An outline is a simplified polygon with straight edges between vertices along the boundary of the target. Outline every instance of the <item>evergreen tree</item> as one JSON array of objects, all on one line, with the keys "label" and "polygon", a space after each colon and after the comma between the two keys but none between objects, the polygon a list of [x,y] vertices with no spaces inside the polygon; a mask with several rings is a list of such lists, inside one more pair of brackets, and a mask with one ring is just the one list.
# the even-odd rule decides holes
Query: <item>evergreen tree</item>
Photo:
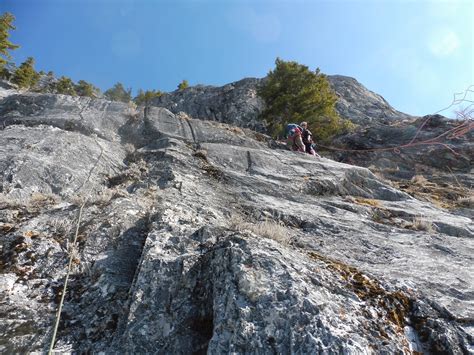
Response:
[{"label": "evergreen tree", "polygon": [[183,90],[189,87],[189,84],[187,80],[183,80],[180,84],[179,82],[178,89],[179,90]]},{"label": "evergreen tree", "polygon": [[8,63],[0,69],[0,78],[6,80],[11,80],[12,76],[16,69],[15,65],[12,63]]},{"label": "evergreen tree", "polygon": [[137,95],[133,100],[137,106],[144,105],[148,105],[152,99],[158,97],[162,95],[162,92],[158,90],[144,91],[140,88]]},{"label": "evergreen tree", "polygon": [[97,97],[100,92],[98,88],[91,84],[81,79],[75,87],[76,94],[80,96]]},{"label": "evergreen tree", "polygon": [[73,81],[69,78],[65,76],[63,76],[55,83],[54,88],[57,94],[62,94],[74,96],[78,96],[77,95]]},{"label": "evergreen tree", "polygon": [[16,29],[12,24],[15,18],[12,14],[6,12],[0,16],[0,70],[7,64],[7,60],[11,60],[11,56],[8,51],[18,48],[19,46],[12,43],[9,40],[10,33],[8,31]]},{"label": "evergreen tree", "polygon": [[115,101],[121,101],[127,103],[131,101],[131,88],[125,89],[122,84],[118,82],[110,89],[104,92],[105,97],[110,100]]},{"label": "evergreen tree", "polygon": [[39,78],[39,74],[35,71],[34,66],[34,60],[32,57],[28,57],[26,61],[22,63],[18,69],[14,73],[12,78],[12,82],[16,84],[21,88],[30,88],[34,86],[38,82]]},{"label": "evergreen tree", "polygon": [[262,97],[266,104],[266,109],[263,113],[263,117],[269,125],[270,132],[275,135],[280,135],[287,123],[298,123],[306,120],[315,137],[321,140],[326,140],[333,135],[349,128],[351,124],[339,117],[335,109],[337,97],[325,75],[320,72],[319,67],[313,72],[306,66],[293,61],[284,61],[277,57],[275,62],[276,66],[274,70],[270,71],[266,81],[258,91],[258,95]]}]

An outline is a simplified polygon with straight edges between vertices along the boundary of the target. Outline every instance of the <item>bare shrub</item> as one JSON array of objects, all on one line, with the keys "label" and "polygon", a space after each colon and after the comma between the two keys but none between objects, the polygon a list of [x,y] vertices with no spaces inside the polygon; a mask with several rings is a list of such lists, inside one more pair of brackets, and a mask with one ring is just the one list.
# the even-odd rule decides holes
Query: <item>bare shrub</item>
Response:
[{"label": "bare shrub", "polygon": [[474,195],[470,195],[470,196],[463,197],[459,197],[456,202],[456,205],[462,207],[470,208],[474,208]]},{"label": "bare shrub", "polygon": [[65,236],[69,234],[72,229],[73,225],[73,221],[67,218],[54,218],[48,222],[52,229],[52,233],[56,235]]},{"label": "bare shrub", "polygon": [[128,104],[127,110],[126,110],[125,114],[130,120],[135,121],[139,121],[139,110],[138,112],[137,106],[133,101],[129,101]]},{"label": "bare shrub", "polygon": [[53,205],[58,203],[60,201],[59,200],[58,196],[52,194],[46,193],[35,192],[33,193],[32,193],[28,201],[27,205],[28,207],[37,208]]},{"label": "bare shrub", "polygon": [[99,191],[97,195],[93,198],[91,202],[95,204],[101,205],[103,206],[109,204],[111,200],[115,197],[115,190],[113,189],[104,189],[100,191]]},{"label": "bare shrub", "polygon": [[273,221],[266,220],[255,224],[250,224],[249,229],[257,235],[283,243],[285,243],[288,241],[289,237],[287,228],[283,225],[277,222]]},{"label": "bare shrub", "polygon": [[195,151],[193,155],[205,161],[207,161],[208,160],[207,155],[207,150],[201,149],[199,149]]},{"label": "bare shrub", "polygon": [[422,231],[425,231],[431,234],[436,232],[437,229],[433,222],[421,217],[414,217],[412,222],[407,226],[411,229]]},{"label": "bare shrub", "polygon": [[412,177],[411,182],[415,184],[422,185],[424,185],[429,182],[428,181],[423,175],[416,175]]},{"label": "bare shrub", "polygon": [[24,202],[23,204],[19,199],[8,196],[2,193],[0,195],[0,208],[18,208],[24,206]]},{"label": "bare shrub", "polygon": [[241,232],[247,230],[252,232],[259,236],[277,241],[283,243],[287,243],[289,239],[289,233],[287,228],[280,222],[269,220],[260,221],[255,223],[247,222],[240,214],[234,214],[229,219],[229,227],[234,230]]},{"label": "bare shrub", "polygon": [[127,143],[123,146],[126,153],[128,155],[134,154],[136,150],[134,145],[130,144],[131,143]]},{"label": "bare shrub", "polygon": [[86,199],[86,197],[82,194],[77,194],[79,195],[75,195],[70,198],[70,203],[71,203],[76,206],[81,206],[85,203]]},{"label": "bare shrub", "polygon": [[228,220],[228,224],[230,229],[235,230],[239,232],[243,231],[245,229],[245,225],[247,224],[243,217],[239,214],[232,214],[230,218]]}]

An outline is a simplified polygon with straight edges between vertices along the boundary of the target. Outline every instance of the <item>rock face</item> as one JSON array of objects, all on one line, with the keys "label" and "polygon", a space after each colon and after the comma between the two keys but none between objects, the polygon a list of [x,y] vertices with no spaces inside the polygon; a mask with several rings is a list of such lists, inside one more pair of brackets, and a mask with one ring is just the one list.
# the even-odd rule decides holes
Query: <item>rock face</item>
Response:
[{"label": "rock face", "polygon": [[152,105],[166,108],[174,113],[184,112],[194,118],[218,121],[227,123],[242,127],[250,128],[261,132],[265,130],[265,126],[258,118],[264,107],[262,99],[257,96],[257,89],[260,84],[261,80],[253,78],[248,78],[219,87],[198,85],[182,90],[177,90],[171,93],[166,93],[159,97],[153,100]]},{"label": "rock face", "polygon": [[[263,100],[257,96],[257,89],[264,79],[247,78],[221,87],[207,86],[195,86],[165,94],[153,101],[152,105],[166,108],[174,113],[184,112],[194,118],[218,121],[253,129],[261,132],[265,132],[265,125],[258,119],[265,106]],[[381,96],[370,91],[353,78],[339,75],[328,76],[329,82],[339,98],[336,107],[337,112],[342,117],[358,124],[367,124],[372,122],[391,121],[397,119],[408,119],[413,117],[395,110]]]},{"label": "rock face", "polygon": [[336,109],[341,117],[348,119],[357,124],[367,124],[373,122],[389,122],[395,120],[409,119],[414,117],[398,111],[391,107],[387,101],[381,96],[367,89],[354,78],[340,75],[327,76],[331,86],[338,96],[338,100],[336,104]]},{"label": "rock face", "polygon": [[[414,352],[458,354],[473,351],[473,220],[416,199],[374,176],[368,169],[277,149],[268,137],[256,132],[217,122],[199,120],[158,107],[148,107],[142,112],[133,112],[124,104],[64,96],[28,94],[8,96],[0,102],[0,164],[3,173],[0,203],[0,352],[9,353],[47,350],[70,255],[73,262],[55,350],[67,352],[144,353],[405,353]],[[71,245],[81,205],[85,202],[75,247]]]}]

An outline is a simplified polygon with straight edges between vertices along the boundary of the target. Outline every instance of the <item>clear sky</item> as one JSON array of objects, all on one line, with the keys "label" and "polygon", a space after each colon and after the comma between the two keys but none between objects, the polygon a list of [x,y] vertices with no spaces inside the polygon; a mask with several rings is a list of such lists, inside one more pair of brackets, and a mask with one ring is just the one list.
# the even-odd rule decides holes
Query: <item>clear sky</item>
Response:
[{"label": "clear sky", "polygon": [[191,85],[200,84],[222,85],[246,77],[263,77],[273,68],[276,56],[286,60],[295,60],[327,74],[340,74],[354,77],[369,89],[380,94],[395,108],[407,113],[418,115],[432,113],[450,104],[454,93],[463,91],[474,82],[474,0],[335,0],[331,1],[193,0],[0,0],[0,12],[9,11],[16,16],[16,30],[12,32],[11,41],[22,46],[12,53],[17,65],[30,56],[36,58],[36,70],[53,71],[57,75],[66,75],[77,81],[83,78],[104,90],[120,80],[126,87],[172,91],[182,79],[187,79]]}]

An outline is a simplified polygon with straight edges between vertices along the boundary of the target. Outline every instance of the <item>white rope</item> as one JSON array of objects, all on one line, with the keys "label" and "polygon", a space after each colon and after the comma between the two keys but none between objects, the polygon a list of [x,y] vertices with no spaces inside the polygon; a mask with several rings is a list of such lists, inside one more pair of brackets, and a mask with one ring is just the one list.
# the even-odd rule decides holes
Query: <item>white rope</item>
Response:
[{"label": "white rope", "polygon": [[82,217],[82,211],[87,201],[86,199],[80,207],[79,213],[74,239],[70,249],[70,254],[67,272],[62,291],[61,298],[58,309],[52,338],[49,350],[48,355],[51,355],[54,347],[55,342],[61,314],[63,305],[68,283],[69,278],[72,268],[73,258],[73,254],[72,252],[73,248],[76,244],[79,231],[80,224]]},{"label": "white rope", "polygon": [[[61,298],[56,316],[56,319],[53,331],[53,334],[48,353],[48,355],[52,354],[56,340],[57,332],[59,324],[65,296],[70,275],[72,270],[72,266],[74,258],[73,250],[76,245],[80,226],[82,218],[83,209],[89,199],[90,195],[90,190],[87,197],[80,206],[74,239],[69,249],[69,259],[67,271],[62,291]],[[97,145],[100,147],[101,151],[94,165],[91,169],[85,181],[81,187],[87,184],[93,172],[101,158],[103,154],[104,150],[102,146],[94,139]]]}]

